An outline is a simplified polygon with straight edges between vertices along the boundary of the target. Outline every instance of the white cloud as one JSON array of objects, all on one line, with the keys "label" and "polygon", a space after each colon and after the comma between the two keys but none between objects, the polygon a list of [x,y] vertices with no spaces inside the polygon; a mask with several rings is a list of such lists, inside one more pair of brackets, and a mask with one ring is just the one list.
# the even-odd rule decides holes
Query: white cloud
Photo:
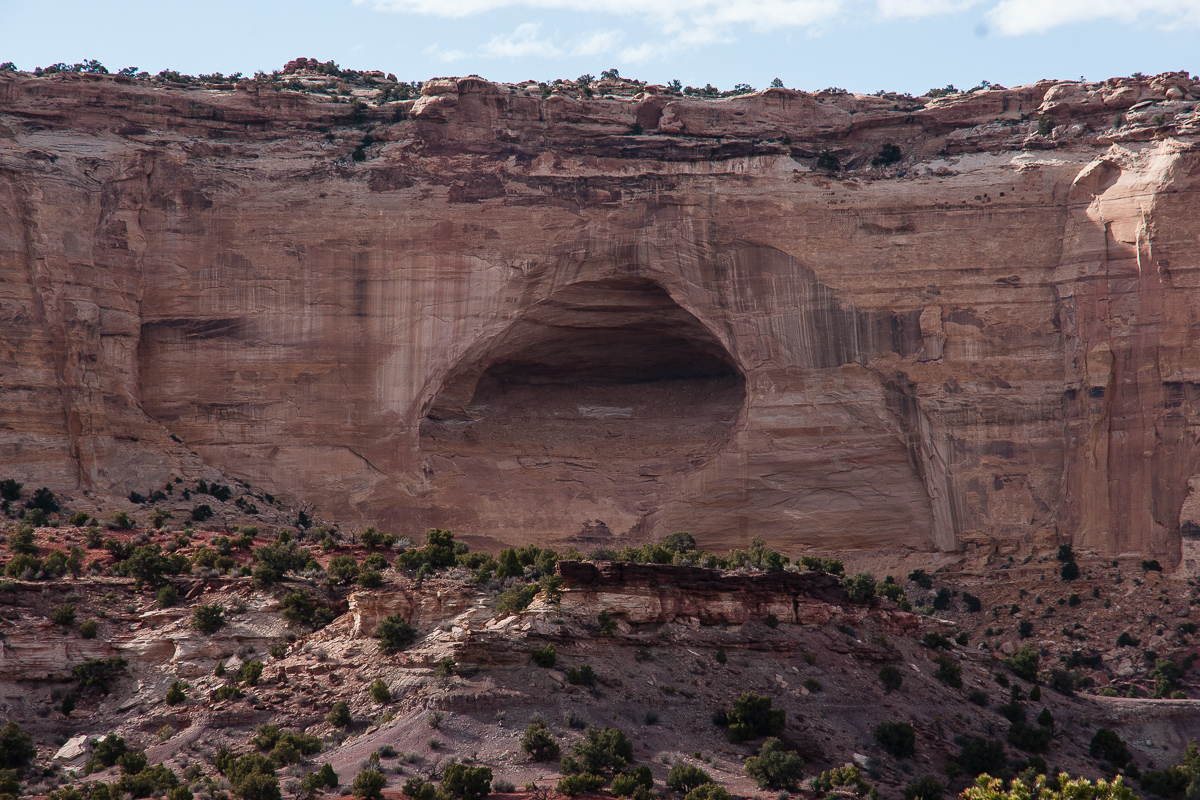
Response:
[{"label": "white cloud", "polygon": [[1125,24],[1131,24],[1146,18],[1165,26],[1200,25],[1200,0],[1051,0],[1002,0],[986,13],[993,30],[1006,35],[1019,35],[1044,32],[1060,26],[1097,20],[1110,20]]},{"label": "white cloud", "polygon": [[591,34],[575,44],[571,51],[571,55],[578,56],[592,57],[610,53],[617,49],[623,37],[623,33],[618,30],[602,30]]},{"label": "white cloud", "polygon": [[466,53],[458,49],[444,50],[436,43],[424,49],[423,53],[438,61],[449,63],[461,60],[467,57]]},{"label": "white cloud", "polygon": [[536,23],[525,23],[518,26],[512,34],[494,36],[482,49],[482,54],[489,57],[506,58],[552,58],[562,55],[562,51],[549,40],[537,38],[541,26]]},{"label": "white cloud", "polygon": [[878,9],[881,15],[886,18],[913,17],[924,17],[957,12],[977,4],[980,0],[878,0]]}]

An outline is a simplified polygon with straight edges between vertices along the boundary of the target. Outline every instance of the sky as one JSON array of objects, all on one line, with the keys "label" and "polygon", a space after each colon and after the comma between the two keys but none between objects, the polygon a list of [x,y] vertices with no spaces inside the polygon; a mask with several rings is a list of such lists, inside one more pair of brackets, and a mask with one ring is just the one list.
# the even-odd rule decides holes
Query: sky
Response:
[{"label": "sky", "polygon": [[190,74],[272,71],[294,57],[310,57],[361,70],[379,69],[406,80],[475,74],[500,82],[568,79],[616,68],[622,76],[661,84],[676,78],[687,85],[729,88],[744,83],[761,89],[778,77],[787,87],[813,91],[835,86],[856,92],[893,91],[919,94],[950,83],[964,90],[985,81],[1011,87],[1043,79],[1074,80],[1200,69],[1200,0],[290,0],[284,3],[249,0],[124,0],[117,4],[87,0],[0,0],[0,62],[11,61],[20,69],[97,59],[112,70],[133,66],[154,73],[167,68]]}]

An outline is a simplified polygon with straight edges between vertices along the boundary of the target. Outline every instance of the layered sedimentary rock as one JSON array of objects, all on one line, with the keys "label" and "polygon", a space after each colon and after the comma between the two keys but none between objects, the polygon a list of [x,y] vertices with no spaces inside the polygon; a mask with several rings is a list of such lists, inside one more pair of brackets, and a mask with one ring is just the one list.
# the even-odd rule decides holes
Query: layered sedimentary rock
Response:
[{"label": "layered sedimentary rock", "polygon": [[[722,101],[675,97],[646,87],[634,96],[576,97],[470,79],[429,81],[419,99],[353,107],[255,80],[222,89],[170,88],[116,76],[2,74],[0,92],[0,476],[75,491],[118,494],[155,485],[196,460],[348,524],[382,523],[410,535],[431,524],[488,542],[608,544],[688,529],[706,547],[728,547],[760,534],[779,547],[1019,548],[1037,542],[1178,559],[1182,536],[1200,534],[1200,503],[1188,495],[1199,480],[1200,355],[1193,344],[1197,288],[1198,85],[1185,74],[1093,84],[1050,84],[922,99],[771,90]],[[899,146],[900,162],[871,166],[885,143]]]}]

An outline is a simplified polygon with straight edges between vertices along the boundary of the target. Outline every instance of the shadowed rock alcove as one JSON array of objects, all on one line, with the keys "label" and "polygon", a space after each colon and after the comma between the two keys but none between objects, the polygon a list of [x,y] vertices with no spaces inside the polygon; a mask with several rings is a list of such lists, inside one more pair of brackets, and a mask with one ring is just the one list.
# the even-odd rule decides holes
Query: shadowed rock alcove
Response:
[{"label": "shadowed rock alcove", "polygon": [[728,441],[745,400],[745,380],[730,354],[709,330],[653,282],[641,280],[576,283],[530,309],[478,357],[471,357],[443,385],[421,426],[422,450],[452,456],[492,454],[498,457],[528,456],[603,460],[597,467],[637,473],[650,460],[671,471],[701,463]]}]

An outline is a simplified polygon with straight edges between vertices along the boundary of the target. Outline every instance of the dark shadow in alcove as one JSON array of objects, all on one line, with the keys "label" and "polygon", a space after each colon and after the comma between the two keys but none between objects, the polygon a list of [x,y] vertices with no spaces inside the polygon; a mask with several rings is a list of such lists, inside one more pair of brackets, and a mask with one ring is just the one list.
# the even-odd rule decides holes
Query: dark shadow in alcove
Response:
[{"label": "dark shadow in alcove", "polygon": [[422,447],[425,451],[479,455],[486,453],[574,458],[633,459],[653,458],[694,465],[721,449],[734,429],[745,400],[745,380],[731,355],[709,330],[652,281],[622,280],[574,284],[531,308],[481,355],[458,367],[434,401],[421,427]]}]

